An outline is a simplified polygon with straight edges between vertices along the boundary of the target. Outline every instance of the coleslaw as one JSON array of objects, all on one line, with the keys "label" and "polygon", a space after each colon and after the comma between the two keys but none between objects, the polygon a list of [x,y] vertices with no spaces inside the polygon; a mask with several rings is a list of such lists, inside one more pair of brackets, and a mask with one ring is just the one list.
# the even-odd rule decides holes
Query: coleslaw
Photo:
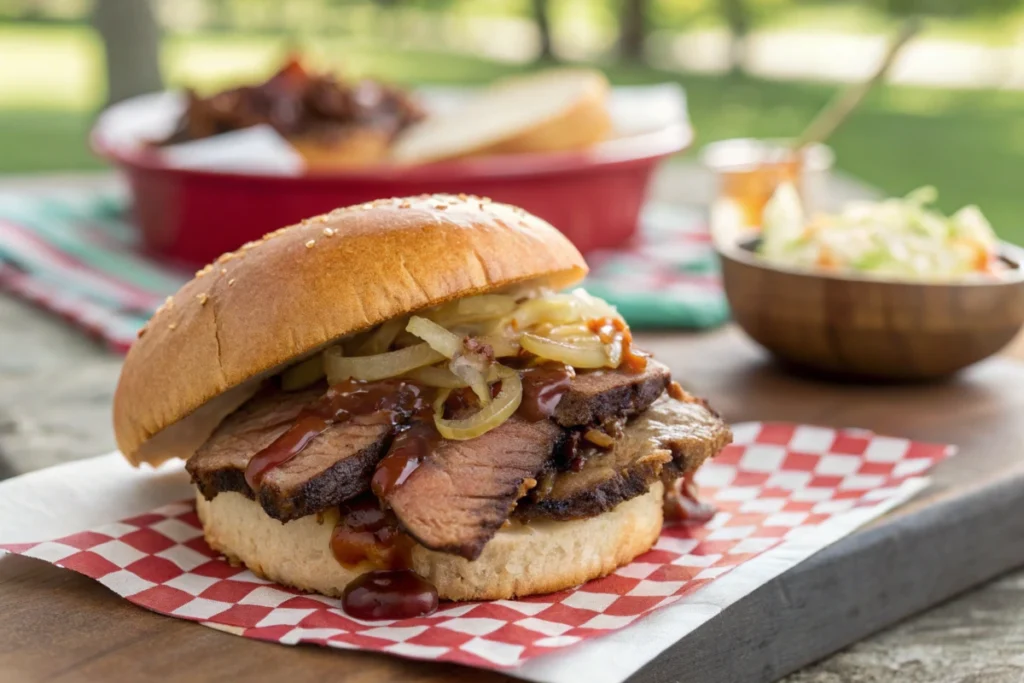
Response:
[{"label": "coleslaw", "polygon": [[762,258],[777,264],[819,270],[868,274],[882,277],[920,281],[944,281],[998,274],[1002,264],[998,256],[998,241],[992,228],[977,206],[969,205],[947,217],[930,206],[938,198],[935,188],[928,186],[917,189],[902,198],[848,203],[839,214],[819,214],[807,219],[799,195],[790,183],[779,187],[765,208],[759,253]]}]

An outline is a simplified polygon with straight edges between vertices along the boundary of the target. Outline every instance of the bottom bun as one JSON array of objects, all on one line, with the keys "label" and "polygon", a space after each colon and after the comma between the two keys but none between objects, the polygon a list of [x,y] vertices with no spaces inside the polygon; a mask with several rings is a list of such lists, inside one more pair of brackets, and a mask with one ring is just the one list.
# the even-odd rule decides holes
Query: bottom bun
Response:
[{"label": "bottom bun", "polygon": [[[515,523],[497,533],[477,560],[469,561],[461,557],[413,546],[412,569],[435,585],[442,600],[483,600],[506,599],[563,590],[608,574],[653,547],[662,529],[663,485],[657,481],[646,494],[620,504],[614,510],[588,519],[560,522]],[[303,590],[339,597],[348,583],[372,566],[346,568],[336,561],[328,545],[337,515],[307,516],[285,524],[270,518],[258,504],[238,493],[227,492],[209,501],[198,494],[197,507],[208,544],[231,560],[242,564],[261,577]]]}]

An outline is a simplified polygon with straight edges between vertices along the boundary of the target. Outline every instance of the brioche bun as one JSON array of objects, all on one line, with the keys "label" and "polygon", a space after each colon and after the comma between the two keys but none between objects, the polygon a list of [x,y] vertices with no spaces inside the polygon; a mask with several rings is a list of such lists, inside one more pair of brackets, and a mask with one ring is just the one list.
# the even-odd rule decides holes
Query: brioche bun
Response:
[{"label": "brioche bun", "polygon": [[[609,512],[585,519],[569,521],[536,521],[526,525],[514,523],[498,532],[475,561],[418,546],[413,547],[411,568],[435,586],[442,600],[493,600],[560,591],[608,574],[650,549],[660,536],[663,519],[663,484],[656,481],[647,493],[623,502]],[[338,511],[331,509],[320,517],[308,516],[284,524],[268,516],[259,504],[238,493],[228,492],[207,500],[199,493],[195,500],[208,545],[263,578],[299,589],[339,597],[348,583],[373,567],[369,565],[346,568],[333,557],[329,542]]]},{"label": "brioche bun", "polygon": [[224,417],[252,396],[260,380],[346,336],[404,314],[451,300],[520,284],[532,284],[563,288],[582,280],[588,269],[577,249],[550,224],[517,208],[470,196],[426,195],[407,199],[386,199],[338,210],[277,231],[224,256],[200,271],[156,312],[128,353],[114,397],[114,430],[119,449],[132,464],[156,464],[173,457],[189,457]]}]

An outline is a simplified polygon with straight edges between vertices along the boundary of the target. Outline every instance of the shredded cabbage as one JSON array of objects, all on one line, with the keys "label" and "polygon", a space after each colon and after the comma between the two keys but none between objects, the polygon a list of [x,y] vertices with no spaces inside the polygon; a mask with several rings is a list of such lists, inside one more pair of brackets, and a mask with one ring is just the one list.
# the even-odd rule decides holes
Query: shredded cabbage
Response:
[{"label": "shredded cabbage", "polygon": [[795,187],[786,183],[778,189],[764,210],[760,255],[767,260],[783,265],[834,271],[864,273],[899,279],[926,281],[954,280],[998,271],[998,241],[991,226],[976,206],[967,206],[948,217],[929,206],[938,198],[934,187],[922,187],[901,198],[872,201],[850,202],[839,214],[819,215],[807,219]]}]

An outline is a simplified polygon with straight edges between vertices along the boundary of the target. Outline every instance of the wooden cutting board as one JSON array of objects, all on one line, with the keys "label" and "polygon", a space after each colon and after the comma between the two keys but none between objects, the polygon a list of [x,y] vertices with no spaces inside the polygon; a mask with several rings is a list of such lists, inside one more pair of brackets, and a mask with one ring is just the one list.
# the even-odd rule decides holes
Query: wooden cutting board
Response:
[{"label": "wooden cutting board", "polygon": [[[730,421],[781,420],[840,427],[861,427],[896,436],[958,444],[961,453],[936,469],[933,486],[917,499],[822,552],[749,595],[657,658],[630,679],[639,683],[685,680],[689,683],[772,680],[1024,562],[1024,366],[1004,357],[988,361],[950,381],[916,386],[836,384],[786,374],[767,361],[761,351],[731,327],[711,333],[643,335],[639,341],[672,367],[675,375],[689,390],[707,397]],[[130,604],[85,577],[31,559],[9,556],[0,559],[0,679],[23,681],[61,680],[210,681],[366,682],[403,681],[507,681],[508,676],[450,665],[426,664],[372,654],[336,651],[307,646],[287,647],[248,640],[147,612]]]}]

